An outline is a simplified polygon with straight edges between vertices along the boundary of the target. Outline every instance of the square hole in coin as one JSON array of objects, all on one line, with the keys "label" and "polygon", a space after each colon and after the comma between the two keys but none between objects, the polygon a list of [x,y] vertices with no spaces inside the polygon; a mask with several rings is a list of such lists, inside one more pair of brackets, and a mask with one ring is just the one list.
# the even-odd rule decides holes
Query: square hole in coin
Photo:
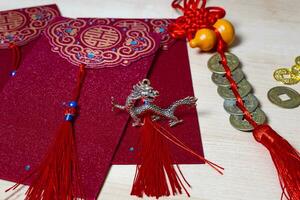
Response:
[{"label": "square hole in coin", "polygon": [[283,77],[284,79],[288,79],[292,77],[288,74],[284,74]]},{"label": "square hole in coin", "polygon": [[286,94],[282,94],[278,96],[281,100],[281,101],[285,101],[290,100],[290,97]]}]

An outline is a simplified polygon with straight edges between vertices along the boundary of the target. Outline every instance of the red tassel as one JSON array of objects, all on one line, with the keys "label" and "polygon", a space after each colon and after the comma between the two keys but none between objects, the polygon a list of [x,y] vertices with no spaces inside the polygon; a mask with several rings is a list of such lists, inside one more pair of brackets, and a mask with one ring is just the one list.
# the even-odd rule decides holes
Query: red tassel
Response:
[{"label": "red tassel", "polygon": [[170,196],[170,194],[174,195],[178,194],[182,194],[183,189],[188,196],[190,196],[183,183],[184,181],[189,188],[190,186],[185,179],[178,166],[177,167],[179,174],[175,170],[173,165],[173,161],[171,156],[167,145],[164,140],[165,138],[185,150],[196,156],[200,159],[206,162],[217,170],[221,173],[220,169],[223,170],[224,169],[217,165],[206,160],[202,157],[190,149],[181,142],[165,129],[156,122],[152,121],[148,115],[144,120],[144,124],[141,128],[141,134],[140,146],[141,150],[140,155],[141,163],[137,165],[136,172],[132,189],[131,194],[142,198],[144,194],[150,197],[154,197],[158,198],[164,196]]},{"label": "red tassel", "polygon": [[[50,148],[48,150],[46,155],[40,165],[33,173],[28,176],[25,180],[32,176],[35,176],[34,179],[26,193],[25,200],[72,200],[79,196],[83,196],[80,189],[79,178],[77,167],[77,159],[76,154],[74,132],[72,122],[65,120],[61,125]],[[15,189],[21,184],[17,183],[17,184],[7,190]]]},{"label": "red tassel", "polygon": [[279,180],[283,191],[281,199],[285,196],[289,200],[300,200],[300,156],[299,152],[290,145],[287,140],[286,140],[277,133],[268,125],[264,124],[265,125],[259,125],[254,129],[253,134],[256,141],[262,143],[269,151],[278,173]]},{"label": "red tassel", "polygon": [[23,180],[7,190],[15,189],[23,182],[32,176],[35,177],[26,193],[25,200],[63,200],[84,199],[83,195],[80,188],[80,182],[77,164],[77,157],[75,143],[74,126],[73,128],[74,117],[76,113],[77,103],[79,96],[81,87],[84,77],[84,65],[80,65],[79,76],[73,99],[75,100],[69,103],[69,108],[66,109],[64,122],[61,125],[56,134],[53,142],[46,154],[39,167]]},{"label": "red tassel", "polygon": [[73,126],[71,121],[64,121],[58,131],[54,142],[52,146],[45,157],[40,166],[37,170],[35,179],[32,183],[27,192],[25,200],[36,200],[41,199],[46,200],[50,199],[65,200],[70,200],[74,199],[81,194],[79,185],[78,181],[79,181],[77,170],[77,163],[74,134]]}]

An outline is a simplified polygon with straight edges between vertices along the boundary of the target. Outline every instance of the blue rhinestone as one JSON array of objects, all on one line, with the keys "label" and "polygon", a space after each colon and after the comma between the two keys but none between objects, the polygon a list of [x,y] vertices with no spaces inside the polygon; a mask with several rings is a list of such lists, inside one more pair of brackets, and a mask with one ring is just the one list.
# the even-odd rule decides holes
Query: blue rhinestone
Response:
[{"label": "blue rhinestone", "polygon": [[133,152],[131,151],[134,151],[134,147],[131,147],[130,146],[129,151]]},{"label": "blue rhinestone", "polygon": [[94,53],[91,52],[87,54],[88,58],[94,58],[95,57]]},{"label": "blue rhinestone", "polygon": [[12,39],[13,41],[13,36],[11,35],[7,35],[6,38],[11,41]]},{"label": "blue rhinestone", "polygon": [[78,105],[76,101],[71,101],[70,103],[69,101],[69,106],[71,107],[75,107],[74,108],[78,106],[76,105]]},{"label": "blue rhinestone", "polygon": [[65,116],[65,120],[68,121],[73,121],[74,117],[74,116],[70,114],[66,114]]},{"label": "blue rhinestone", "polygon": [[144,99],[144,103],[143,101],[144,105],[149,105],[149,101],[145,100]]},{"label": "blue rhinestone", "polygon": [[25,168],[26,171],[29,171],[31,167],[30,165],[26,165]]},{"label": "blue rhinestone", "polygon": [[65,32],[70,33],[72,32],[72,28],[67,28],[65,31]]},{"label": "blue rhinestone", "polygon": [[129,43],[132,45],[137,45],[138,43],[138,42],[134,40]]},{"label": "blue rhinestone", "polygon": [[43,18],[42,17],[40,14],[36,14],[35,17],[38,21],[39,20]]},{"label": "blue rhinestone", "polygon": [[160,27],[159,30],[159,32],[164,32],[166,30],[164,28]]},{"label": "blue rhinestone", "polygon": [[112,48],[112,52],[113,50],[115,53],[116,49],[117,48]]},{"label": "blue rhinestone", "polygon": [[14,70],[11,72],[11,76],[15,76],[17,72],[18,71]]}]

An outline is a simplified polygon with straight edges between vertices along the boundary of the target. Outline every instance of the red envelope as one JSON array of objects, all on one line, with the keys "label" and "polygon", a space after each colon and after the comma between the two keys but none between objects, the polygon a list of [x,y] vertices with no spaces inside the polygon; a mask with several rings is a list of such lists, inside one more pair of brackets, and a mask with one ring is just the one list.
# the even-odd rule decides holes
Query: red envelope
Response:
[{"label": "red envelope", "polygon": [[[175,100],[188,96],[194,96],[192,81],[187,50],[186,41],[182,40],[175,40],[169,35],[167,30],[168,26],[172,21],[172,19],[116,19],[86,18],[90,24],[109,24],[124,29],[124,30],[129,29],[140,30],[149,32],[153,32],[160,35],[161,41],[161,49],[156,53],[154,61],[148,75],[151,81],[151,85],[160,91],[160,96],[156,99],[157,104],[163,107],[167,107]],[[184,123],[169,130],[191,148],[201,155],[203,156],[203,151],[196,108],[193,108],[186,112],[177,113],[184,119]],[[137,157],[138,150],[137,149],[138,137],[135,137],[139,134],[137,128],[131,126],[132,121],[128,121],[128,124],[124,130],[124,134],[111,164],[135,164],[138,162]],[[174,162],[181,164],[203,164],[203,162],[172,144],[170,147],[172,151]],[[122,97],[118,96],[116,100],[121,103],[125,102],[127,96]],[[128,96],[130,92],[128,91]]]},{"label": "red envelope", "polygon": [[20,9],[5,11],[0,11],[0,92],[9,78],[11,71],[13,70],[14,60],[13,50],[9,48],[9,44],[13,43],[20,47],[21,58],[25,56],[27,52],[29,52],[33,45],[33,40],[35,40],[47,26],[51,20],[53,20],[57,16],[61,16],[57,6],[54,4],[49,5],[34,7]]},{"label": "red envelope", "polygon": [[[154,58],[154,54],[159,47],[160,43],[158,36],[144,31],[122,30],[109,25],[89,25],[86,20],[77,20],[62,18],[54,21],[46,30],[44,35],[37,40],[31,52],[26,55],[14,80],[7,83],[1,94],[0,113],[0,157],[0,178],[13,181],[19,181],[38,166],[46,152],[55,134],[57,128],[63,120],[66,103],[71,100],[76,81],[80,62],[88,65],[86,76],[79,101],[80,110],[75,125],[76,144],[78,153],[80,174],[84,193],[88,199],[95,199],[106,177],[111,164],[110,164],[128,118],[127,114],[116,115],[111,109],[111,96],[120,97],[126,97],[134,84],[146,77]],[[25,183],[30,185],[31,178]]]}]

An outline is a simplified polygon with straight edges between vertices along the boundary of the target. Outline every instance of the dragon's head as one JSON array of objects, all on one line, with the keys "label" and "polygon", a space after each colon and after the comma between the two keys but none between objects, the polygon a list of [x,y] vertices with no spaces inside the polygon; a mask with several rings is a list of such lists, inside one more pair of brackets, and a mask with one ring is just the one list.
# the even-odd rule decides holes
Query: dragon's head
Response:
[{"label": "dragon's head", "polygon": [[133,86],[133,88],[132,92],[131,97],[136,100],[141,99],[143,99],[145,101],[152,102],[159,94],[159,92],[158,91],[153,89],[150,85],[150,81],[148,79],[144,79],[137,84]]}]

